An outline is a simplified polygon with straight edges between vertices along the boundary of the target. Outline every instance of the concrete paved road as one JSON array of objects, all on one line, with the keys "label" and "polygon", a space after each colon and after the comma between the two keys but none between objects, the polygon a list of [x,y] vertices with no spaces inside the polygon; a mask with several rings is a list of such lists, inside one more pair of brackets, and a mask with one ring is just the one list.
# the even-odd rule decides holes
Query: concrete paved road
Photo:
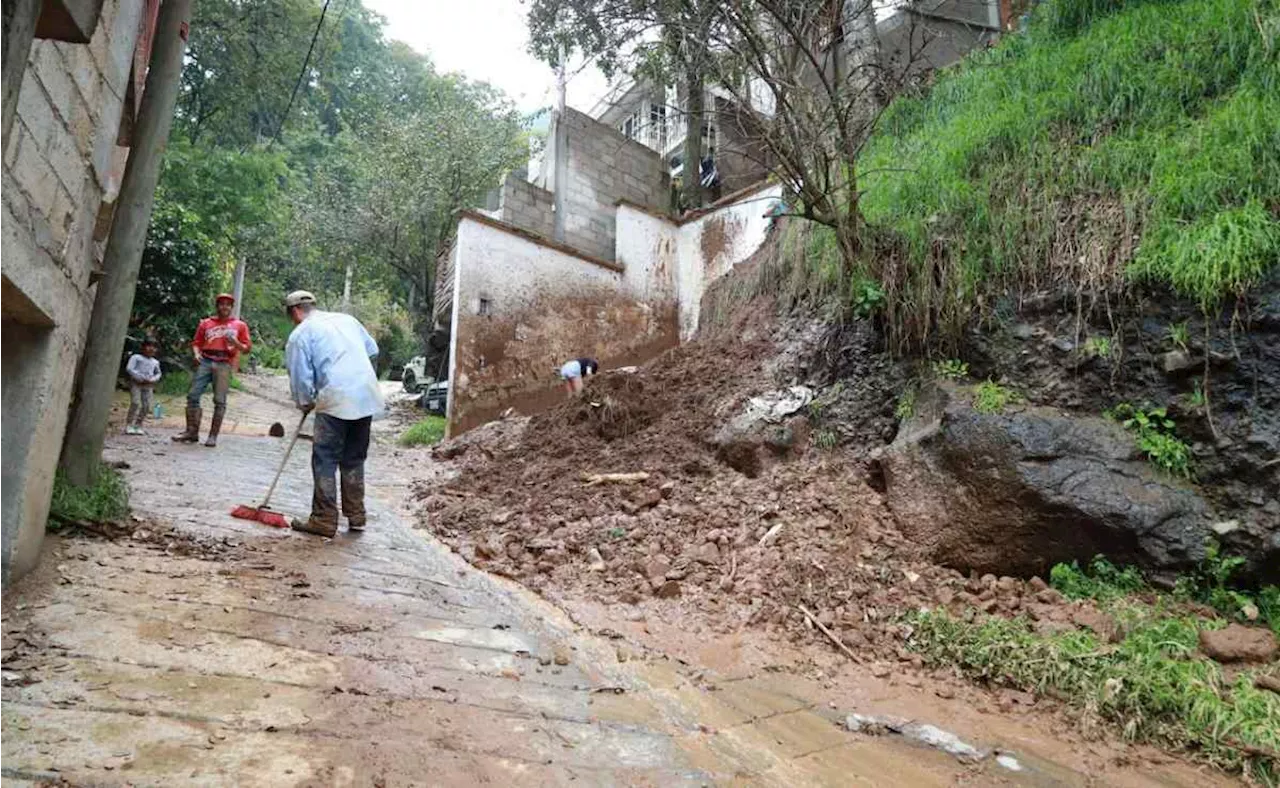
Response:
[{"label": "concrete paved road", "polygon": [[[11,591],[4,605],[3,774],[6,786],[64,780],[73,785],[364,785],[587,784],[670,785],[720,783],[933,785],[951,782],[962,768],[947,756],[885,741],[855,740],[819,710],[753,681],[727,682],[707,692],[662,661],[624,660],[610,639],[576,632],[559,612],[515,587],[476,571],[410,527],[406,513],[408,480],[439,473],[424,451],[407,461],[376,449],[370,472],[370,531],[326,540],[233,519],[227,513],[236,503],[254,503],[269,481],[285,444],[246,427],[214,449],[173,444],[158,430],[146,438],[112,438],[107,459],[128,462],[137,532],[113,540],[81,537],[52,540],[41,568]],[[276,509],[304,515],[309,501],[308,444],[303,440],[289,464]],[[240,394],[231,405],[243,425],[288,421],[292,413],[267,399]]]}]

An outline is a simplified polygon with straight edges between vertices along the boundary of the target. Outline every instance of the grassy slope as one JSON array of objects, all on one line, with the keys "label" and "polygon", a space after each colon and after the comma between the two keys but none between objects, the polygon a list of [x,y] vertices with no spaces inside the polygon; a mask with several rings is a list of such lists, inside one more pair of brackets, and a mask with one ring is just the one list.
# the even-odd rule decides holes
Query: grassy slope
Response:
[{"label": "grassy slope", "polygon": [[1040,7],[1027,35],[1016,35],[940,77],[927,96],[896,101],[863,158],[864,212],[870,226],[895,249],[896,264],[879,264],[896,325],[928,327],[930,315],[945,326],[965,322],[980,296],[1013,282],[1064,278],[1074,285],[1102,285],[1143,278],[1166,283],[1209,308],[1221,297],[1244,291],[1280,259],[1280,4],[1273,0],[1129,0],[1050,0]]}]

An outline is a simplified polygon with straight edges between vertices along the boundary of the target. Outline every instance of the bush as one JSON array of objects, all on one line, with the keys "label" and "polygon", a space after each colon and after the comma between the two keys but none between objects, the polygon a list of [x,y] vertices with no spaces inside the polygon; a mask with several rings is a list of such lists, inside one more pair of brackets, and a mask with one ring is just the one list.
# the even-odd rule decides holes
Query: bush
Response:
[{"label": "bush", "polygon": [[83,488],[74,486],[67,481],[60,469],[55,476],[49,516],[56,524],[63,525],[80,521],[98,522],[119,520],[127,516],[129,511],[129,494],[127,485],[122,475],[114,468],[100,463],[94,472],[91,485]]},{"label": "bush", "polygon": [[441,416],[428,416],[407,429],[398,439],[399,445],[408,447],[426,445],[434,445],[444,438],[446,420]]}]

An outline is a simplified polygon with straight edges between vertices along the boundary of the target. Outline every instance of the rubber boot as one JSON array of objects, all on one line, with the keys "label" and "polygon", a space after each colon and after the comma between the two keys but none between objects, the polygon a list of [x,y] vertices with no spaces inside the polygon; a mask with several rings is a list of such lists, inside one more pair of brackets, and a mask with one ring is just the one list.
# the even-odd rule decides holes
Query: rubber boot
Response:
[{"label": "rubber boot", "polygon": [[186,419],[186,429],[181,433],[172,437],[173,442],[194,443],[199,441],[199,430],[202,417],[202,410],[199,406],[195,407],[188,406],[185,411]]},{"label": "rubber boot", "polygon": [[364,468],[363,464],[354,466],[340,468],[341,511],[348,521],[348,526],[351,531],[363,531],[366,524],[364,477]]},{"label": "rubber boot", "polygon": [[210,447],[216,447],[218,437],[226,409],[226,405],[215,405],[205,446]]}]

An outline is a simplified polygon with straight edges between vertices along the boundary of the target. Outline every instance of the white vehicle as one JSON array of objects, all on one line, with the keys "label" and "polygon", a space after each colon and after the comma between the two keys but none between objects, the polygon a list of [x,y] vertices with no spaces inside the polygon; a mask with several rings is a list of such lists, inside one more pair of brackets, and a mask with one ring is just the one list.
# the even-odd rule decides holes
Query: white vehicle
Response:
[{"label": "white vehicle", "polygon": [[426,357],[421,355],[412,358],[404,367],[402,374],[402,382],[404,390],[409,393],[417,393],[434,382],[434,378],[428,375],[426,371]]}]

